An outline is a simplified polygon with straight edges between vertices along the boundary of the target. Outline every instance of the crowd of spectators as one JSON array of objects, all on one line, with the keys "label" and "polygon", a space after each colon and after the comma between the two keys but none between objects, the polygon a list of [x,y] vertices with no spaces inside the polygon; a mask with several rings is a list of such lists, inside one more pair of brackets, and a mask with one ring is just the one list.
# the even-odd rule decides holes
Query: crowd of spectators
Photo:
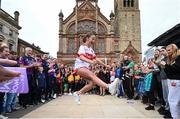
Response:
[{"label": "crowd of spectators", "polygon": [[[147,63],[142,62],[136,64],[130,56],[124,56],[122,61],[116,62],[110,64],[111,69],[104,67],[100,65],[91,66],[90,69],[102,80],[107,83],[112,83],[117,77],[120,81],[119,86],[118,85],[116,96],[120,98],[127,98],[127,100],[141,100],[145,104],[149,104],[144,110],[155,110],[155,106],[160,105],[159,109],[157,111],[166,118],[180,118],[180,92],[179,94],[180,86],[180,57],[179,51],[176,45],[172,44],[163,48],[155,50],[154,58],[148,59]],[[25,55],[19,57],[15,55],[10,55],[8,45],[4,45],[0,47],[0,72],[7,72],[8,75],[0,75],[0,81],[9,80],[15,77],[21,75],[17,72],[9,72],[3,68],[7,66],[23,67],[27,68],[27,72],[29,91],[27,94],[10,93],[6,93],[0,92],[0,112],[1,116],[18,110],[17,105],[25,109],[29,107],[29,105],[37,105],[54,99],[59,96],[66,95],[73,95],[73,91],[74,92],[80,89],[87,83],[86,80],[82,80],[83,77],[81,77],[75,73],[74,74],[73,66],[68,66],[57,62],[57,59],[51,58],[46,54],[42,56],[38,55],[34,56],[31,48],[25,48]],[[106,89],[97,86],[93,86],[95,87],[87,93],[92,94],[96,94],[101,96],[110,95]]]}]

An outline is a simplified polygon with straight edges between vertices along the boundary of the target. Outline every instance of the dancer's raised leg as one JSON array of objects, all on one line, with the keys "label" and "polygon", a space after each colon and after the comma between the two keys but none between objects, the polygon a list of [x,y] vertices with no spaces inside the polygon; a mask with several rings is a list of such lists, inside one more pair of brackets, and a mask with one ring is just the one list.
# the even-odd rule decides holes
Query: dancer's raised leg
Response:
[{"label": "dancer's raised leg", "polygon": [[100,79],[92,72],[88,69],[86,68],[79,68],[77,74],[78,74],[83,77],[93,81],[93,82],[99,86],[104,88],[107,89],[108,89],[108,84],[107,84]]},{"label": "dancer's raised leg", "polygon": [[88,83],[89,84],[86,84],[83,88],[78,91],[77,90],[77,94],[83,94],[87,92],[92,89],[95,84],[96,83],[92,83],[94,82],[89,80]]},{"label": "dancer's raised leg", "polygon": [[[85,78],[89,78],[87,79],[94,81],[92,82],[103,88],[108,89],[108,91],[112,94],[110,95],[114,95],[116,92],[116,88],[118,84],[119,80],[116,78],[113,83],[109,84],[107,84],[100,79],[92,72],[88,69],[84,68],[79,68],[77,73],[81,76]],[[79,91],[85,93],[85,90],[88,88],[83,88]],[[90,88],[88,89],[90,89],[94,86],[92,85],[87,86]]]}]

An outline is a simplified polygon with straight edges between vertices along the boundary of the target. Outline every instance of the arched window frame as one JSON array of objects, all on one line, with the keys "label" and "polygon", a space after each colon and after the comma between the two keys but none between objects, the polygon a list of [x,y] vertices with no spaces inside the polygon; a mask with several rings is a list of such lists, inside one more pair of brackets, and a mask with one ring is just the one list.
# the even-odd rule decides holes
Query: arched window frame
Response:
[{"label": "arched window frame", "polygon": [[66,39],[68,40],[67,44],[67,53],[70,54],[76,53],[75,41],[74,37],[70,37]]},{"label": "arched window frame", "polygon": [[105,42],[104,38],[99,38],[98,41],[98,53],[105,53]]},{"label": "arched window frame", "polygon": [[134,7],[134,0],[131,0],[131,7]]}]

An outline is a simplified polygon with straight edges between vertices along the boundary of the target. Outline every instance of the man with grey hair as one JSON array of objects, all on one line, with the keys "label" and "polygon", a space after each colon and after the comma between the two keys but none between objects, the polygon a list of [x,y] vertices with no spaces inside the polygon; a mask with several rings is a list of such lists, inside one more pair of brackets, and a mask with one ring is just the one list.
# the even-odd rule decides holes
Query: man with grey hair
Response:
[{"label": "man with grey hair", "polygon": [[20,67],[24,67],[27,68],[27,75],[29,88],[29,92],[26,94],[20,94],[20,96],[19,97],[23,107],[26,108],[27,104],[34,104],[38,103],[35,101],[37,101],[36,90],[35,90],[37,86],[36,79],[34,77],[34,70],[35,68],[33,67],[36,67],[40,65],[41,64],[36,63],[35,58],[33,56],[33,52],[31,48],[30,47],[26,47],[28,48],[25,48],[25,55],[20,58]]}]

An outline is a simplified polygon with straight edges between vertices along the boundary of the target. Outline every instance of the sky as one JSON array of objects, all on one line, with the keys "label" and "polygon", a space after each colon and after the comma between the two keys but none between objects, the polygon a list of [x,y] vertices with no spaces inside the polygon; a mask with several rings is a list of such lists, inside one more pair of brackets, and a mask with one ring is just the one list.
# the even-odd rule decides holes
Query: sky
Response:
[{"label": "sky", "polygon": [[[58,14],[62,8],[64,15],[64,19],[73,12],[73,9],[75,5],[75,0],[1,0],[1,8],[7,12],[12,16],[14,16],[14,11],[19,11],[20,14],[19,23],[22,28],[19,32],[19,38],[20,38],[30,43],[34,43],[35,45],[40,47],[43,51],[51,53],[49,55],[56,57],[58,49],[58,28],[59,24],[58,19]],[[142,54],[148,49],[147,44],[180,22],[180,0],[139,0],[139,6],[141,17],[141,30],[142,50]],[[98,3],[102,13],[109,19],[110,10],[114,10],[114,0],[99,0]]]}]

